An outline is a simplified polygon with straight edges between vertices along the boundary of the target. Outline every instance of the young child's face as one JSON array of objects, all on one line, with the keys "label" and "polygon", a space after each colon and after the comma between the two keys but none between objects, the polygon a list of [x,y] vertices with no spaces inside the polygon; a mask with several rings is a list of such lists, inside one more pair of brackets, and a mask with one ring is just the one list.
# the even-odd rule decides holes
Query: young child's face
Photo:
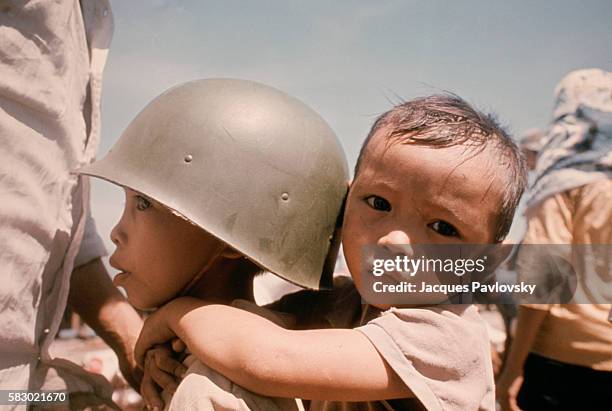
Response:
[{"label": "young child's face", "polygon": [[478,244],[494,243],[497,224],[499,218],[504,186],[503,177],[496,174],[495,158],[486,147],[478,154],[464,146],[442,148],[396,143],[389,145],[384,135],[385,130],[381,129],[372,137],[358,174],[351,186],[347,202],[343,227],[343,248],[349,269],[357,285],[359,281],[358,274],[361,269],[361,254],[364,246],[385,246],[405,244]]},{"label": "young child's face", "polygon": [[168,209],[132,190],[125,188],[126,201],[122,217],[111,233],[111,238],[117,247],[110,259],[110,265],[121,271],[114,279],[114,285],[125,288],[129,300],[134,306],[141,309],[157,307],[175,296],[186,287],[195,276],[216,256],[223,247],[223,243],[200,228],[171,213]]}]

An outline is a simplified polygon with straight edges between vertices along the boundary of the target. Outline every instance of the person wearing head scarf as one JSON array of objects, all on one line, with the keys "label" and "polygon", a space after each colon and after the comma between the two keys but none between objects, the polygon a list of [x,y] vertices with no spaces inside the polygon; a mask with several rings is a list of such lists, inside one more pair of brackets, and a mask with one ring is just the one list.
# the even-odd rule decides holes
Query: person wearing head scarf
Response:
[{"label": "person wearing head scarf", "polygon": [[612,73],[596,69],[577,70],[567,75],[557,86],[555,92],[556,99],[552,123],[543,141],[536,167],[536,177],[531,189],[527,207],[533,208],[550,196],[601,180],[608,179],[612,176]]},{"label": "person wearing head scarf", "polygon": [[[524,304],[519,307],[515,336],[503,371],[497,383],[497,395],[503,410],[518,410],[599,409],[609,398],[608,390],[612,383],[612,324],[609,320],[612,297],[612,278],[609,249],[612,242],[612,73],[597,69],[585,69],[568,73],[556,88],[553,116],[536,163],[535,178],[527,198],[526,213],[528,227],[517,256],[517,270],[520,278],[540,281],[547,276],[560,277],[561,266],[571,267],[569,292],[556,294],[550,286],[537,304]],[[546,254],[554,250],[557,265],[551,265]]]}]

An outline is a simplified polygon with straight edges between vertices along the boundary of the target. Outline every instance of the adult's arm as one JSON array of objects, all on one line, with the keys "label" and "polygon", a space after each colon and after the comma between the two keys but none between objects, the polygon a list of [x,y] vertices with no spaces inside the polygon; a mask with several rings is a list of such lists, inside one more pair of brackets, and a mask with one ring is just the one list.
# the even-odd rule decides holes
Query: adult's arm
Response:
[{"label": "adult's arm", "polygon": [[515,335],[506,360],[506,364],[497,383],[497,397],[503,410],[519,410],[516,400],[517,395],[523,380],[523,367],[526,359],[532,347],[539,329],[544,319],[548,313],[548,305],[543,305],[541,309],[537,309],[525,306],[520,306],[518,312]]},{"label": "adult's arm", "polygon": [[117,354],[122,373],[128,382],[138,391],[141,375],[133,356],[133,350],[142,326],[143,322],[139,314],[127,301],[113,284],[107,271],[100,258],[96,258],[74,269],[72,274],[69,298],[69,302],[75,310]]}]

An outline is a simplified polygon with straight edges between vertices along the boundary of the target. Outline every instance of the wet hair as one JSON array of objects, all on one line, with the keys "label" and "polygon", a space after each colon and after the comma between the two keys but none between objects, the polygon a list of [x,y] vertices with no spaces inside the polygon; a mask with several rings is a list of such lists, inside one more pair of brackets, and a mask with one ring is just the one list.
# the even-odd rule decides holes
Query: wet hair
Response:
[{"label": "wet hair", "polygon": [[387,143],[413,144],[441,148],[461,145],[474,148],[476,155],[490,145],[500,160],[497,166],[508,172],[507,179],[508,184],[504,193],[494,241],[502,241],[508,233],[512,222],[515,210],[527,183],[527,174],[525,161],[519,149],[493,115],[483,113],[475,109],[458,96],[449,93],[429,96],[404,102],[383,113],[374,123],[361,148],[354,172],[355,178],[357,178],[361,164],[367,153],[367,147],[374,134],[385,128]]}]

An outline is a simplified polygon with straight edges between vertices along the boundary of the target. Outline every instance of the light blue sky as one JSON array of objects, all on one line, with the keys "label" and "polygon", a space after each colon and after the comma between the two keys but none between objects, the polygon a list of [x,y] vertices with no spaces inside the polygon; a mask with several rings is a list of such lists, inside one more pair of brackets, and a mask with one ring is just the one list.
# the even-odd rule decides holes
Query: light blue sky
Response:
[{"label": "light blue sky", "polygon": [[[607,0],[577,1],[303,1],[215,1],[111,0],[115,21],[115,32],[104,80],[100,156],[106,153],[128,123],[148,101],[172,85],[197,78],[216,77],[237,77],[259,81],[279,88],[301,99],[321,114],[337,133],[345,148],[350,165],[354,164],[361,142],[374,119],[400,97],[406,99],[443,90],[455,92],[482,109],[495,111],[502,122],[517,136],[529,127],[546,126],[550,112],[554,85],[567,72],[576,68],[595,67],[612,70],[612,2]],[[108,233],[120,215],[123,205],[123,191],[107,183],[96,181],[93,186],[92,207],[101,234],[111,249]]]}]

